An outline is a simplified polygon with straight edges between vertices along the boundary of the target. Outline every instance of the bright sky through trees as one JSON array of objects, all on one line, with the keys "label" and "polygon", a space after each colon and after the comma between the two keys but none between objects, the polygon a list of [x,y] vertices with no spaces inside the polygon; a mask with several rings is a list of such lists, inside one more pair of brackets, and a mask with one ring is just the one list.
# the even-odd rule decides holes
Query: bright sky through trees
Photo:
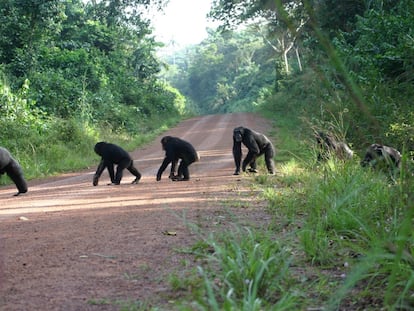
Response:
[{"label": "bright sky through trees", "polygon": [[163,13],[158,13],[153,17],[151,18],[154,29],[154,32],[156,39],[170,46],[174,41],[174,45],[183,46],[198,43],[207,37],[206,27],[214,28],[214,24],[208,21],[206,16],[210,9],[212,0],[170,0],[170,2]]}]

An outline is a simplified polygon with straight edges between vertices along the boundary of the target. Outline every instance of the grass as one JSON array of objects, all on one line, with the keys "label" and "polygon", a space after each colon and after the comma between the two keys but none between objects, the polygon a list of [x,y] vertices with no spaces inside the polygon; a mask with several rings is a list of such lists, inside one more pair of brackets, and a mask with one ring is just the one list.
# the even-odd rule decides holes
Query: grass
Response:
[{"label": "grass", "polygon": [[[414,185],[408,160],[395,184],[385,173],[369,170],[363,170],[357,161],[343,162],[332,160],[327,163],[317,165],[311,161],[290,162],[282,167],[282,172],[274,184],[264,185],[263,197],[268,201],[268,209],[284,226],[273,225],[277,232],[291,237],[288,243],[305,257],[294,257],[292,261],[310,281],[301,282],[296,279],[299,290],[306,293],[301,302],[301,309],[308,305],[321,306],[328,310],[345,309],[367,309],[408,310],[414,307],[414,263],[413,259],[414,251],[412,223],[413,215],[413,197],[411,193]],[[314,281],[311,275],[328,275],[321,281]],[[327,292],[331,295],[322,295],[315,299],[316,295]],[[348,298],[352,291],[353,299]]]},{"label": "grass", "polygon": [[230,231],[216,235],[211,235],[202,242],[194,251],[197,256],[204,259],[202,264],[198,266],[198,273],[202,280],[202,295],[196,298],[189,307],[199,310],[266,310],[277,306],[281,310],[295,305],[295,297],[289,291],[289,268],[290,255],[284,248],[282,244],[264,233],[251,230],[245,227],[241,228],[236,226]]}]

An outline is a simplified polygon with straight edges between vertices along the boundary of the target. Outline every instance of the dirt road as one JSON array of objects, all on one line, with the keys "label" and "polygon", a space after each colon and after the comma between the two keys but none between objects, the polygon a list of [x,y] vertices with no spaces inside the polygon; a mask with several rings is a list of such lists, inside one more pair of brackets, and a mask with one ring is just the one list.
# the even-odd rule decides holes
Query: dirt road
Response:
[{"label": "dirt road", "polygon": [[[231,218],[226,216],[233,200],[238,201],[238,207],[233,208],[236,215],[240,210],[244,217],[262,218],[261,213],[250,201],[254,199],[249,189],[247,176],[233,176],[234,167],[232,155],[232,128],[242,125],[266,132],[269,128],[268,122],[251,114],[206,115],[186,120],[163,135],[178,136],[192,143],[201,155],[201,161],[190,166],[191,180],[187,182],[173,182],[168,179],[168,167],[159,183],[154,178],[164,156],[158,137],[153,143],[131,153],[135,161],[135,165],[143,176],[138,186],[129,184],[135,178],[126,171],[120,186],[107,186],[108,176],[105,171],[97,187],[91,186],[94,169],[42,180],[29,182],[29,193],[18,197],[11,196],[17,191],[13,186],[0,188],[0,310],[118,310],[120,301],[144,301],[167,304],[172,295],[167,279],[169,274],[183,270],[186,256],[176,251],[192,245],[198,238],[186,227],[184,219],[201,226],[207,235],[219,223],[232,222]],[[172,231],[175,235],[164,234]]]}]

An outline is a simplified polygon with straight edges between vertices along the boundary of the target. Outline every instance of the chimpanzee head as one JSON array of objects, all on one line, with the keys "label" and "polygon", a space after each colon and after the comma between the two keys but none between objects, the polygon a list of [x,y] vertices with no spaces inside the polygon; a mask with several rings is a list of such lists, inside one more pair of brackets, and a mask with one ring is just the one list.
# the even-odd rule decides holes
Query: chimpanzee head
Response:
[{"label": "chimpanzee head", "polygon": [[165,150],[166,146],[171,140],[172,137],[170,136],[165,136],[161,139],[162,149]]},{"label": "chimpanzee head", "polygon": [[234,129],[233,134],[233,138],[235,141],[236,142],[242,142],[244,133],[244,128],[242,127],[238,127]]},{"label": "chimpanzee head", "polygon": [[371,164],[375,159],[381,155],[381,152],[378,144],[373,144],[368,147],[363,160],[360,162],[361,166],[365,167]]},{"label": "chimpanzee head", "polygon": [[336,146],[336,142],[334,138],[329,134],[327,134],[321,131],[317,131],[316,133],[315,131],[315,137],[318,145],[322,148],[328,148],[335,149]]},{"label": "chimpanzee head", "polygon": [[95,145],[94,149],[95,153],[99,155],[100,156],[102,156],[103,152],[103,148],[105,144],[106,146],[106,142],[99,142]]}]

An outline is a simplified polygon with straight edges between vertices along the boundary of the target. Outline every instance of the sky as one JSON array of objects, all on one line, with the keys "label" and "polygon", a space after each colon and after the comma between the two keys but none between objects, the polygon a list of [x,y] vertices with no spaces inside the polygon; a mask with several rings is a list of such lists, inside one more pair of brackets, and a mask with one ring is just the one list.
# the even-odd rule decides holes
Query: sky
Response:
[{"label": "sky", "polygon": [[200,42],[207,37],[206,27],[214,28],[214,24],[212,22],[208,22],[206,16],[210,9],[212,0],[170,0],[169,4],[165,9],[163,13],[158,13],[153,17],[151,18],[155,36],[158,41],[168,44],[173,40],[176,42],[177,46],[183,47],[187,45],[196,44]]}]

